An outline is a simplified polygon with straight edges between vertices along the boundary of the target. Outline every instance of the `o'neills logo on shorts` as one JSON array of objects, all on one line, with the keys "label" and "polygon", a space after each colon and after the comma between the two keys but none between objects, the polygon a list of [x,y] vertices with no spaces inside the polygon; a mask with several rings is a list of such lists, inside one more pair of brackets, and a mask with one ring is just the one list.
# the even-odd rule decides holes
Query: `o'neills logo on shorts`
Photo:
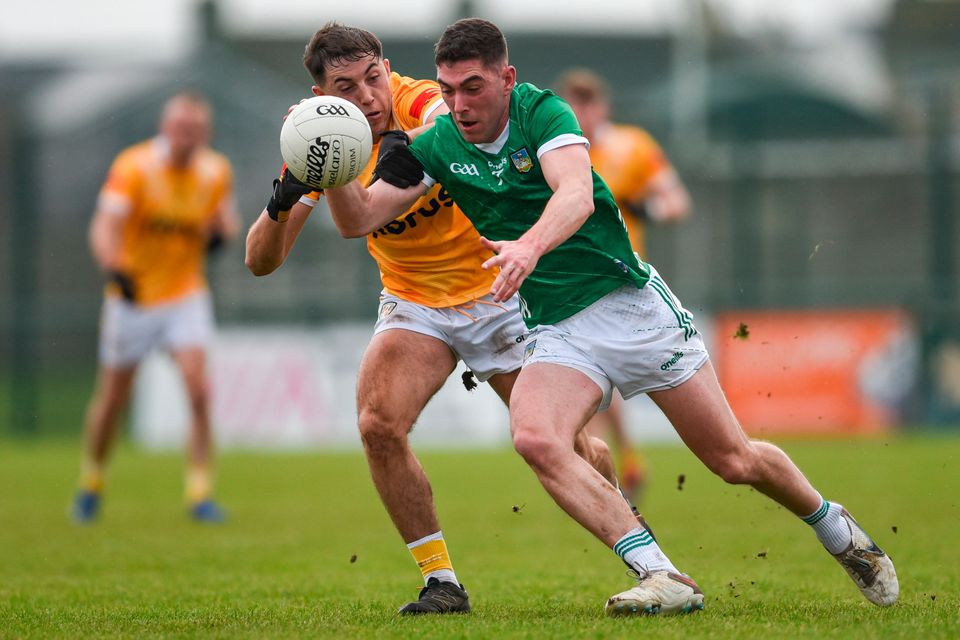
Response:
[{"label": "o'neills logo on shorts", "polygon": [[675,352],[671,359],[660,365],[660,369],[665,371],[669,369],[675,365],[685,355],[681,352]]}]

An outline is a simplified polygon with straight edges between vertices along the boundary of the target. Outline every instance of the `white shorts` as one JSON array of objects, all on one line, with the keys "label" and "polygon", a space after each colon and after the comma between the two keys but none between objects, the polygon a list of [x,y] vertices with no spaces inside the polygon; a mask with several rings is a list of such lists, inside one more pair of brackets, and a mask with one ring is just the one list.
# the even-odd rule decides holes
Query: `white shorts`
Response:
[{"label": "white shorts", "polygon": [[134,366],[144,358],[151,349],[156,348],[172,352],[194,347],[204,348],[208,346],[213,334],[213,312],[211,299],[208,291],[202,291],[172,303],[146,307],[141,307],[119,298],[109,297],[105,299],[101,315],[100,329],[99,360],[102,365],[116,368]]},{"label": "white shorts", "polygon": [[612,386],[616,387],[625,399],[643,393],[677,387],[691,377],[709,358],[702,339],[693,324],[691,314],[685,310],[651,265],[651,280],[641,289],[628,285],[615,290],[576,314],[553,325],[539,325],[528,336],[524,358],[524,366],[539,362],[557,364],[575,369],[590,377],[604,393],[599,410],[606,409],[610,402]]},{"label": "white shorts", "polygon": [[381,296],[377,322],[374,330],[375,334],[392,329],[404,329],[433,337],[447,344],[458,359],[462,360],[480,381],[485,381],[495,374],[511,372],[520,368],[523,355],[523,346],[527,330],[521,318],[517,295],[501,303],[494,303],[490,295],[462,304],[450,307],[434,308],[404,300],[383,291]]}]

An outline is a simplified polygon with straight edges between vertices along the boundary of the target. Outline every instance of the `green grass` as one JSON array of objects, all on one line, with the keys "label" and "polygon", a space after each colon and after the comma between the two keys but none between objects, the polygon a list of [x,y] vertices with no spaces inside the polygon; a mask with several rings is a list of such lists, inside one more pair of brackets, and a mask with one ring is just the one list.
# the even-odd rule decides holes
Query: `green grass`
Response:
[{"label": "green grass", "polygon": [[[828,497],[844,502],[896,561],[901,581],[901,602],[883,610],[868,604],[802,523],[749,489],[727,486],[710,475],[684,448],[659,447],[648,450],[654,477],[645,509],[664,547],[678,566],[695,577],[707,594],[705,613],[677,618],[606,619],[601,612],[606,597],[630,585],[620,562],[612,553],[566,518],[549,500],[522,461],[513,452],[426,452],[421,457],[430,476],[457,573],[470,591],[475,612],[468,616],[399,619],[393,611],[418,593],[420,575],[377,500],[360,453],[278,455],[229,453],[220,459],[219,493],[232,518],[222,527],[200,527],[186,520],[181,501],[181,461],[178,455],[152,455],[125,446],[115,457],[102,521],[93,526],[75,527],[64,516],[76,473],[78,449],[67,443],[0,442],[0,637],[136,637],[605,638],[654,636],[658,638],[817,638],[956,637],[960,632],[960,526],[960,438],[943,436],[869,441],[789,442],[785,448]],[[687,476],[681,491],[675,479]]]}]

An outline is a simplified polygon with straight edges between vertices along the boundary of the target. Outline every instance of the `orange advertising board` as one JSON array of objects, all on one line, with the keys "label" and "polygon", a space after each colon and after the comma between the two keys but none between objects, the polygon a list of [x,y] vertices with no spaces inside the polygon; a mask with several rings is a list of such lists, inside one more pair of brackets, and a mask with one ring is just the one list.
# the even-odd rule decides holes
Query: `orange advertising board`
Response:
[{"label": "orange advertising board", "polygon": [[759,437],[782,434],[813,435],[844,433],[875,433],[884,431],[897,422],[897,403],[915,375],[915,361],[910,358],[914,332],[909,317],[900,310],[818,310],[814,311],[754,311],[726,312],[715,317],[714,362],[727,398],[745,430]]}]

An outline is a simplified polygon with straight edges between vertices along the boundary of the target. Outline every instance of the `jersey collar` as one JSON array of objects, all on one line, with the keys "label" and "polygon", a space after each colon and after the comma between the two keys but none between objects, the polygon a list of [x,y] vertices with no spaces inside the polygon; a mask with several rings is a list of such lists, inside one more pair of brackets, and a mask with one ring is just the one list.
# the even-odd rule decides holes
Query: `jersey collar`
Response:
[{"label": "jersey collar", "polygon": [[499,153],[505,145],[509,136],[510,126],[509,120],[500,135],[492,142],[476,144],[474,146],[485,153],[492,154],[499,154]]}]

